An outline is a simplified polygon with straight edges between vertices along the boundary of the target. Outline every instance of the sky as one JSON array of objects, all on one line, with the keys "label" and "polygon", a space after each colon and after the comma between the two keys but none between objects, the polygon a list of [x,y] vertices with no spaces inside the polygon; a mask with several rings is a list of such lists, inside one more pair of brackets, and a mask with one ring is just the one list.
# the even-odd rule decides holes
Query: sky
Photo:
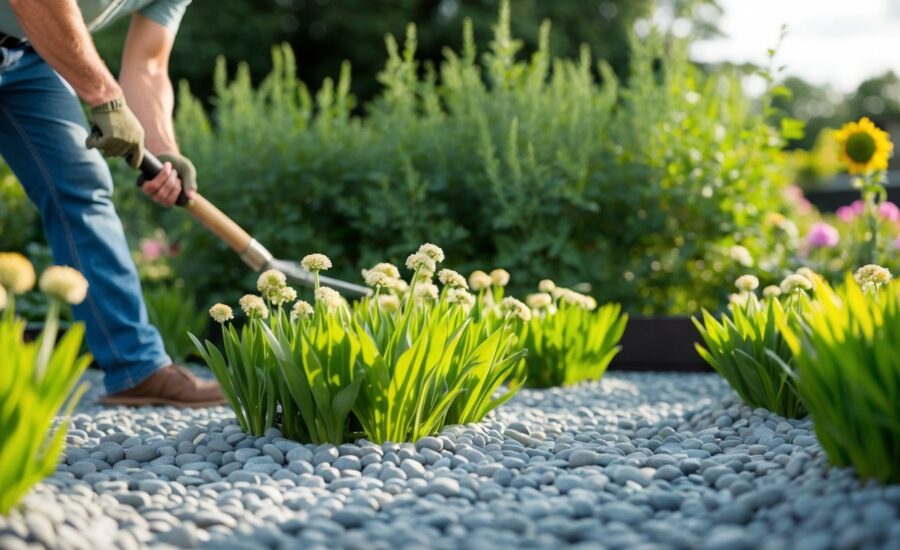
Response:
[{"label": "sky", "polygon": [[692,58],[701,62],[727,61],[765,63],[767,49],[776,45],[782,24],[787,24],[788,33],[778,53],[777,64],[786,65],[785,74],[798,76],[817,84],[831,86],[842,92],[853,91],[862,80],[891,70],[900,74],[900,0],[720,0],[724,11],[719,25],[725,37],[695,43],[691,51]]}]

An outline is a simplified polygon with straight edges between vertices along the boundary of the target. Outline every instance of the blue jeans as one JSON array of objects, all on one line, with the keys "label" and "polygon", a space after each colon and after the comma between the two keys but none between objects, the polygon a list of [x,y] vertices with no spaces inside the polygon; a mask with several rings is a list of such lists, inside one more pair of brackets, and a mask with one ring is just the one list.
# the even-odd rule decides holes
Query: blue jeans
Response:
[{"label": "blue jeans", "polygon": [[171,363],[158,331],[149,323],[139,280],[120,221],[112,202],[113,182],[108,166],[98,151],[85,149],[86,127],[82,108],[72,88],[28,46],[12,49],[0,48],[0,153],[21,182],[31,201],[37,206],[56,263],[74,267],[84,274],[90,285],[86,301],[73,308],[75,319],[85,322],[87,343],[96,361],[104,369],[106,390],[113,394],[137,385],[157,369]]}]

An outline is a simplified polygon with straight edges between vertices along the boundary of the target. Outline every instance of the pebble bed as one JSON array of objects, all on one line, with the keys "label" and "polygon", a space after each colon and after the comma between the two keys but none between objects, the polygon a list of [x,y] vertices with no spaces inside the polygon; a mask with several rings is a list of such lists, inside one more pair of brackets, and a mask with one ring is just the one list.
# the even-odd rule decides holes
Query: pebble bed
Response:
[{"label": "pebble bed", "polygon": [[[445,548],[672,548],[741,549],[900,548],[900,486],[860,482],[850,469],[830,468],[807,420],[786,420],[765,410],[746,407],[715,374],[610,373],[601,381],[564,389],[524,390],[480,424],[448,427],[437,436],[403,444],[302,445],[285,439],[274,429],[259,439],[242,433],[227,407],[187,412],[169,408],[105,409],[96,405],[96,390],[84,400],[69,432],[66,458],[55,473],[31,492],[19,509],[0,521],[0,548],[126,548],[159,547],[352,549]],[[98,373],[86,375],[99,388]]]}]

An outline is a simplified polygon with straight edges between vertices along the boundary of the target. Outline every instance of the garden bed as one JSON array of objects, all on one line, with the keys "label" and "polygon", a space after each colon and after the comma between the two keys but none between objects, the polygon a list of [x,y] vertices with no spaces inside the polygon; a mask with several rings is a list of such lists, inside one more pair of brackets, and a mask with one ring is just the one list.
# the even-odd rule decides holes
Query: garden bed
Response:
[{"label": "garden bed", "polygon": [[851,469],[830,469],[807,420],[786,420],[766,411],[743,406],[723,380],[711,374],[610,373],[601,381],[564,389],[524,390],[478,425],[447,427],[439,436],[404,445],[303,446],[280,438],[274,430],[262,439],[240,434],[232,410],[102,409],[96,403],[100,374],[92,370],[86,374],[96,388],[83,401],[70,431],[66,462],[26,498],[22,509],[0,520],[0,548],[18,548],[28,541],[61,548],[139,547],[156,545],[225,547],[388,548],[415,546],[435,548],[545,547],[581,543],[586,547],[630,548],[643,544],[689,548],[900,547],[900,487],[858,482]]}]

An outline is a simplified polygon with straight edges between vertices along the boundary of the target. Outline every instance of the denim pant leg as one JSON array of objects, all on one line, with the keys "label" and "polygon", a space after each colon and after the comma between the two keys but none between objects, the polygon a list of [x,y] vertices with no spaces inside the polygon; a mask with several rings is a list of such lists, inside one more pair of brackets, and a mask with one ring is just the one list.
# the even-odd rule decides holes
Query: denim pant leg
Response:
[{"label": "denim pant leg", "polygon": [[112,179],[108,166],[97,151],[85,149],[86,130],[83,111],[71,87],[60,77],[29,47],[3,51],[5,59],[0,67],[0,153],[22,183],[28,196],[38,208],[56,263],[75,267],[84,274],[90,285],[87,300],[73,309],[75,317],[86,324],[87,343],[97,362],[105,371],[105,384],[108,392],[115,393],[139,384],[157,369],[171,363],[158,331],[149,323],[139,280],[121,224],[112,202]]}]

